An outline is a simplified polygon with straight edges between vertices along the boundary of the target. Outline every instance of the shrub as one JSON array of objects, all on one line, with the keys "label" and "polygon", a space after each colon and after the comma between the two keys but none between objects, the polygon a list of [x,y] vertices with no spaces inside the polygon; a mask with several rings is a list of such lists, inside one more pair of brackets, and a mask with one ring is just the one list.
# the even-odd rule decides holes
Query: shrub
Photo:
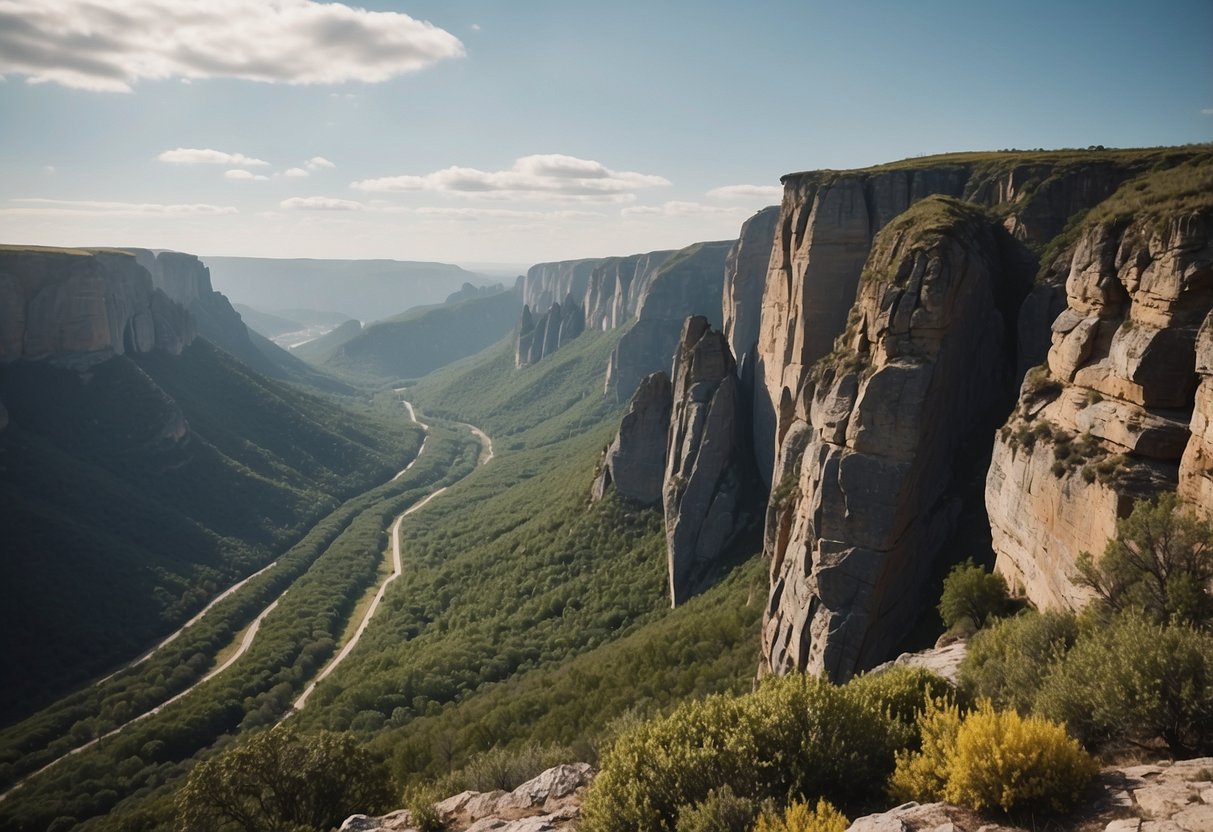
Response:
[{"label": "shrub", "polygon": [[773,811],[763,811],[753,832],[845,832],[851,823],[846,816],[826,800],[819,800],[813,808],[806,802],[793,802],[780,814]]},{"label": "shrub", "polygon": [[679,807],[704,802],[711,791],[729,783],[738,795],[751,800],[825,797],[841,803],[866,796],[872,784],[884,782],[892,768],[895,747],[889,720],[867,696],[817,678],[797,674],[766,680],[756,692],[740,697],[714,696],[682,705],[667,717],[642,724],[613,743],[584,804],[582,829],[586,832],[671,829]]},{"label": "shrub", "polygon": [[187,829],[204,830],[234,826],[250,831],[297,827],[332,828],[353,812],[375,812],[386,808],[390,798],[386,769],[350,735],[325,732],[313,735],[300,735],[292,727],[279,727],[263,732],[194,767],[177,800],[180,818]]},{"label": "shrub", "polygon": [[945,579],[941,598],[938,607],[944,625],[949,628],[967,618],[978,628],[984,627],[990,618],[1003,614],[1009,607],[1009,592],[1004,578],[1000,575],[988,573],[970,559],[954,567]]},{"label": "shrub", "polygon": [[1175,493],[1163,493],[1155,501],[1138,501],[1129,517],[1117,521],[1117,538],[1109,541],[1102,556],[1097,561],[1087,552],[1082,552],[1077,563],[1078,582],[1092,589],[1103,603],[1113,610],[1140,609],[1156,620],[1209,626],[1213,620],[1213,523],[1200,520],[1191,511],[1180,507]]},{"label": "shrub", "polygon": [[413,787],[405,790],[402,801],[409,814],[410,826],[422,832],[443,832],[445,825],[437,809],[437,802],[443,797],[433,785]]},{"label": "shrub", "polygon": [[1036,700],[1035,712],[1062,722],[1088,746],[1119,742],[1142,744],[1161,738],[1176,755],[1213,751],[1213,635],[1182,625],[1160,625],[1136,613],[1126,613],[1084,631],[1066,657],[1046,680]]},{"label": "shrub", "polygon": [[495,747],[472,758],[463,769],[465,788],[475,791],[487,792],[496,789],[510,791],[533,777],[554,766],[575,760],[576,756],[570,749],[554,746],[544,746],[533,741],[517,747]]},{"label": "shrub", "polygon": [[1050,809],[1059,811],[1076,801],[1084,788],[1098,771],[1098,763],[1080,747],[1077,741],[1067,735],[1063,726],[1035,717],[1022,717],[1014,711],[996,711],[991,703],[984,701],[977,710],[964,718],[958,730],[943,797],[947,800],[978,810],[999,807],[1005,812],[1015,809]]},{"label": "shrub", "polygon": [[890,780],[889,793],[898,802],[931,802],[941,798],[948,779],[951,762],[955,752],[956,736],[961,723],[960,710],[956,704],[943,701],[930,701],[918,721],[921,750],[917,752],[904,751],[897,753],[895,770]]},{"label": "shrub", "polygon": [[1049,672],[1077,639],[1077,624],[1074,615],[1069,613],[1028,611],[1012,618],[1001,620],[974,635],[960,669],[959,680],[961,688],[970,699],[989,698],[998,708],[1013,708],[1023,713],[1030,712],[1039,690]]},{"label": "shrub", "polygon": [[917,748],[919,744],[918,721],[932,701],[956,700],[957,690],[948,680],[929,670],[919,667],[897,666],[880,672],[857,677],[846,685],[855,695],[866,696],[873,705],[887,715],[892,723],[891,727],[897,747]]},{"label": "shrub", "polygon": [[676,828],[676,832],[749,832],[754,821],[756,812],[753,801],[737,796],[728,784],[718,789],[711,790],[705,800],[693,806],[684,806],[679,809]]},{"label": "shrub", "polygon": [[926,801],[945,800],[977,810],[999,808],[1006,812],[1015,809],[1062,809],[1074,801],[1098,770],[1098,764],[1065,731],[1064,727],[1037,717],[1022,717],[1014,711],[997,711],[989,700],[983,700],[975,711],[961,718],[957,709],[947,706],[929,710],[921,722],[923,751],[899,756],[889,790],[894,799]]}]

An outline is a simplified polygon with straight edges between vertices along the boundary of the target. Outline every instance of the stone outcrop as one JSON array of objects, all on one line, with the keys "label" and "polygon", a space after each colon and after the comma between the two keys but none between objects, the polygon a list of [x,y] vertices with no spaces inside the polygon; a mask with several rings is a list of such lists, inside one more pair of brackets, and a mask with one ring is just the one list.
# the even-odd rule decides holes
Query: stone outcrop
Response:
[{"label": "stone outcrop", "polygon": [[658,372],[646,377],[637,389],[622,420],[616,437],[604,453],[592,490],[592,500],[600,500],[612,484],[625,497],[649,505],[661,502],[665,467],[665,458],[673,399],[673,387],[665,372]]},{"label": "stone outcrop", "polygon": [[1046,366],[1027,375],[1016,410],[997,436],[985,494],[999,570],[1037,606],[1076,608],[1088,597],[1072,580],[1075,559],[1082,550],[1098,554],[1136,501],[1179,486],[1182,498],[1209,512],[1209,319],[1213,304],[1213,208],[1088,223],[1075,246],[1066,284],[1067,308],[1054,322]]},{"label": "stone outcrop", "polygon": [[518,282],[517,287],[521,294],[522,303],[533,311],[541,309],[545,310],[570,295],[580,302],[584,302],[591,275],[596,266],[603,261],[599,258],[540,263],[532,266]]},{"label": "stone outcrop", "polygon": [[1213,311],[1206,318],[1199,332],[1196,343],[1195,371],[1201,379],[1194,397],[1189,440],[1180,463],[1178,492],[1180,497],[1203,512],[1207,516],[1213,517]]},{"label": "stone outcrop", "polygon": [[910,627],[920,609],[919,593],[941,546],[953,532],[960,505],[952,481],[956,460],[1008,384],[1015,367],[1008,323],[1027,289],[1028,275],[1006,274],[1001,252],[1015,243],[980,211],[953,200],[936,198],[918,203],[881,232],[869,257],[846,331],[781,417],[788,426],[768,519],[766,548],[772,557],[772,589],[764,626],[764,663],[769,670],[823,672],[840,681],[885,659]]},{"label": "stone outcrop", "polygon": [[677,606],[701,588],[720,564],[727,549],[752,519],[751,507],[756,491],[749,450],[742,442],[742,417],[735,362],[723,334],[711,329],[705,317],[697,316],[686,319],[674,358],[673,399],[662,493],[667,537],[668,566],[671,603]]},{"label": "stone outcrop", "polygon": [[553,303],[547,312],[535,319],[529,307],[524,306],[520,323],[515,339],[516,366],[520,367],[536,363],[571,342],[585,330],[585,318],[582,306],[569,295],[565,299],[563,304]]},{"label": "stone outcrop", "polygon": [[[546,771],[509,792],[500,791],[484,792],[465,791],[441,801],[435,807],[444,824],[443,828],[455,832],[548,832],[574,828],[580,816],[582,799],[596,772],[588,763],[562,764]],[[339,828],[344,832],[416,832],[407,810],[400,810],[381,817],[352,815]]]},{"label": "stone outcrop", "polygon": [[20,360],[50,360],[69,365],[86,365],[115,355],[160,350],[178,355],[195,337],[195,325],[188,312],[155,286],[151,275],[129,253],[113,250],[45,249],[36,248],[0,249],[0,364]]},{"label": "stone outcrop", "polygon": [[647,287],[640,296],[635,323],[613,350],[608,365],[605,390],[619,401],[628,400],[643,377],[659,370],[668,370],[685,318],[690,315],[702,315],[712,320],[720,320],[725,260],[732,242],[699,243],[677,252],[656,269]]},{"label": "stone outcrop", "polygon": [[585,297],[586,327],[607,332],[634,320],[659,266],[675,252],[669,251],[655,251],[650,253],[605,258],[597,263],[590,275]]}]

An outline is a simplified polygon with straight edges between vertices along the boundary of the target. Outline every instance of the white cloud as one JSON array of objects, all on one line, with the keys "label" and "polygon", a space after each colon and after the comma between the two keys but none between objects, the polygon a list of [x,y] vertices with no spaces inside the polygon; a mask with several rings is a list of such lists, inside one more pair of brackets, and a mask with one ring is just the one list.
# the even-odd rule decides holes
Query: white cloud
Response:
[{"label": "white cloud", "polygon": [[46,165],[44,168],[44,172],[49,175],[53,175],[57,173],[57,168],[52,165]]},{"label": "white cloud", "polygon": [[722,199],[760,199],[774,201],[778,201],[782,198],[783,190],[782,186],[774,185],[761,185],[739,184],[719,187],[709,190],[706,194],[709,198]]},{"label": "white cloud", "polygon": [[211,149],[181,148],[163,151],[156,157],[158,161],[176,164],[211,164],[233,166],[262,166],[269,165],[267,161],[249,157],[239,153],[234,154]]},{"label": "white cloud", "polygon": [[634,206],[621,209],[621,215],[626,217],[635,216],[681,216],[711,214],[722,215],[738,213],[738,209],[680,201],[669,201],[657,206]]},{"label": "white cloud", "polygon": [[295,178],[307,177],[310,175],[308,171],[299,167],[294,167],[287,169],[284,173],[285,176]]},{"label": "white cloud", "polygon": [[1202,115],[1213,116],[1213,108],[1204,108],[1200,111]]},{"label": "white cloud", "polygon": [[310,170],[315,170],[323,168],[334,168],[336,167],[334,163],[321,156],[314,156],[305,163],[305,167]]},{"label": "white cloud", "polygon": [[424,175],[408,175],[362,180],[351,183],[351,187],[368,192],[413,191],[434,191],[472,197],[556,198],[583,201],[626,201],[632,199],[636,190],[671,185],[664,177],[627,171],[615,171],[596,161],[558,154],[542,154],[518,158],[509,170],[489,171],[455,166]]},{"label": "white cloud", "polygon": [[359,211],[364,210],[364,205],[356,201],[325,197],[315,196],[311,197],[296,197],[284,200],[280,204],[281,208],[291,210],[320,211]]},{"label": "white cloud", "polygon": [[530,211],[506,209],[490,209],[459,207],[421,207],[414,209],[414,213],[425,216],[433,216],[456,219],[478,220],[482,218],[505,219],[526,219],[549,220],[602,218],[601,213],[571,210],[549,211]]},{"label": "white cloud", "polygon": [[177,204],[135,203],[108,201],[68,200],[29,198],[11,200],[12,203],[20,203],[19,207],[0,209],[4,213],[30,215],[63,216],[80,215],[109,216],[188,216],[234,214],[239,212],[235,207],[204,204]]},{"label": "white cloud", "polygon": [[481,31],[481,27],[480,25],[476,23],[472,23],[470,27],[473,31]]},{"label": "white cloud", "polygon": [[268,181],[269,177],[264,175],[257,174],[241,169],[233,169],[225,172],[224,177],[230,180],[251,181]]},{"label": "white cloud", "polygon": [[466,54],[462,43],[450,32],[400,13],[370,11],[337,3],[291,0],[253,3],[237,0],[0,0],[0,75],[24,75],[30,83],[53,83],[92,91],[126,92],[139,80],[227,78],[294,84],[376,83]]}]

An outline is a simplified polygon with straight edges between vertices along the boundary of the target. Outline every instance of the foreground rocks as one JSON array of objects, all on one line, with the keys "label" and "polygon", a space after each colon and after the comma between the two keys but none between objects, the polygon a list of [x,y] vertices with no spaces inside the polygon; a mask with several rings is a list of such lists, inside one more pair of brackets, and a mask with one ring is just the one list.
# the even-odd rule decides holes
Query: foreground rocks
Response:
[{"label": "foreground rocks", "polygon": [[[464,791],[435,805],[449,832],[548,832],[575,828],[575,821],[579,819],[582,799],[596,772],[588,763],[563,764],[547,770],[511,791],[476,792]],[[348,832],[415,832],[407,810],[400,810],[381,817],[351,816],[339,828]]]}]

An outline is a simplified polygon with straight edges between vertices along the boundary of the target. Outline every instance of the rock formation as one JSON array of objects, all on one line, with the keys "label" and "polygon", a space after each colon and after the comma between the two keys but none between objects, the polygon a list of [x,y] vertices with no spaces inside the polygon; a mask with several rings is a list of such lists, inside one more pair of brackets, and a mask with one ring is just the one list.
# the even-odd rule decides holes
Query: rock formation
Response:
[{"label": "rock formation", "polygon": [[195,338],[195,326],[188,313],[153,285],[152,277],[131,254],[113,250],[43,249],[34,247],[0,249],[0,363],[47,359],[66,364],[89,364],[118,354],[148,352],[156,348],[177,355]]},{"label": "rock formation", "polygon": [[676,606],[698,591],[718,566],[727,549],[753,518],[749,509],[756,492],[748,448],[742,441],[742,419],[735,362],[723,334],[710,328],[706,319],[697,315],[686,320],[674,358],[673,399],[662,493],[666,525],[669,581],[672,604]]},{"label": "rock formation", "polygon": [[640,295],[636,322],[619,342],[610,357],[605,386],[606,392],[622,402],[630,397],[642,378],[655,371],[668,369],[685,319],[689,315],[701,315],[719,321],[724,275],[724,263],[732,241],[699,243],[679,251],[655,270],[644,292]]},{"label": "rock formation", "polygon": [[671,382],[663,371],[646,376],[637,389],[621,422],[617,436],[605,452],[592,491],[592,499],[597,500],[604,496],[609,486],[614,485],[622,496],[653,506],[661,501],[673,394]]},{"label": "rock formation", "polygon": [[536,363],[571,342],[585,330],[585,316],[581,305],[568,294],[563,304],[553,303],[547,312],[535,319],[528,305],[524,306],[522,315],[515,339],[515,365],[519,367]]},{"label": "rock formation", "polygon": [[1197,338],[1195,371],[1202,377],[1194,398],[1193,414],[1190,424],[1190,437],[1181,461],[1179,476],[1179,496],[1209,516],[1213,516],[1213,311],[1205,319]]},{"label": "rock formation", "polygon": [[772,587],[763,643],[766,665],[777,672],[808,669],[842,680],[885,659],[911,626],[920,606],[919,592],[943,543],[953,533],[960,504],[950,490],[955,459],[1010,380],[1015,363],[1007,321],[1026,291],[1028,276],[1004,273],[1001,254],[1009,236],[979,210],[950,199],[934,198],[918,203],[882,231],[865,268],[851,321],[832,353],[818,364],[804,394],[786,414],[797,455],[784,460],[768,517],[767,542],[772,555]]},{"label": "rock formation", "polygon": [[1015,412],[998,435],[985,489],[998,569],[1038,607],[1078,607],[1087,597],[1072,581],[1074,560],[1082,550],[1099,553],[1136,500],[1179,486],[1181,497],[1210,512],[1209,396],[1210,343],[1208,319],[1213,309],[1213,205],[1194,210],[1181,207],[1087,222],[1075,248],[1066,284],[1068,307],[1054,322],[1046,366],[1027,375]]}]

